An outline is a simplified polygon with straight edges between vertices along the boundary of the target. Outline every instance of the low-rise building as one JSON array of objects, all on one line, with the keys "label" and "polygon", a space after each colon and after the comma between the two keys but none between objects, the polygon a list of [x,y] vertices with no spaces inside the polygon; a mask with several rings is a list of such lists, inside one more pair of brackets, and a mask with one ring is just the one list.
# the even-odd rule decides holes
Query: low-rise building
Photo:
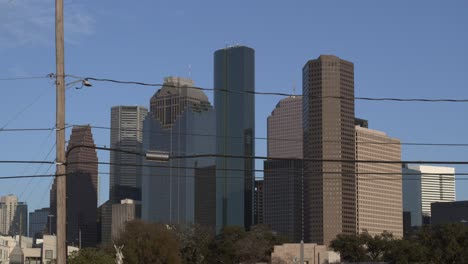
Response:
[{"label": "low-rise building", "polygon": [[432,217],[431,222],[432,225],[454,223],[462,223],[468,226],[468,201],[457,201],[455,202],[437,202],[431,204],[431,213]]},{"label": "low-rise building", "polygon": [[[332,251],[328,251],[326,246],[322,245],[318,245],[314,243],[307,243],[303,245],[304,249],[304,263],[314,263],[318,264],[333,263],[340,263],[340,255],[337,253]],[[275,246],[271,256],[271,264],[291,264],[300,263],[301,243],[287,243],[287,244],[279,245]]]},{"label": "low-rise building", "polygon": [[[44,235],[43,239],[37,239],[35,246],[33,243],[33,238],[21,236],[21,240],[19,236],[12,237],[10,236],[0,236],[0,264],[13,264],[17,263],[40,264],[49,264],[54,263],[56,256],[56,236]],[[75,251],[79,250],[78,248],[68,246],[68,255]]]}]

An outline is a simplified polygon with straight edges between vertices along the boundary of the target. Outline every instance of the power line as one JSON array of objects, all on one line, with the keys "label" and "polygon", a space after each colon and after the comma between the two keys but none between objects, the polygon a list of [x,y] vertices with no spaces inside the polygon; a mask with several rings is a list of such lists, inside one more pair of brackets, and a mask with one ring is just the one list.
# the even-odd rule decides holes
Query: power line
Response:
[{"label": "power line", "polygon": [[48,161],[30,160],[0,160],[0,163],[7,164],[55,164],[55,161]]},{"label": "power line", "polygon": [[[31,175],[14,175],[0,176],[0,180],[17,179],[40,178],[52,178],[56,176],[63,176],[68,175],[74,173],[69,173],[67,174],[53,174]],[[194,178],[197,176],[183,175],[171,175],[154,174],[150,175],[145,175],[143,176],[160,177],[173,177],[190,178]],[[380,180],[384,181],[391,180],[421,180],[419,179],[412,178],[408,179],[403,179],[397,178],[399,179],[392,178],[394,179],[388,178],[378,178],[372,177],[374,178],[360,178],[357,180]],[[455,181],[464,180],[468,180],[468,177],[464,178],[456,177],[454,179]],[[240,178],[244,179],[246,177],[232,176],[226,176],[229,178]],[[455,175],[468,175],[468,173],[455,173]],[[255,179],[264,179],[264,177],[259,176],[255,176]],[[98,172],[98,174],[110,174],[110,172]],[[329,178],[325,180],[336,179],[341,179],[339,178],[333,178]],[[317,172],[320,173],[322,172]],[[335,173],[337,172],[332,172]]]},{"label": "power line", "polygon": [[8,129],[4,128],[0,128],[0,132],[13,132],[36,131],[52,131],[56,129],[54,128],[10,128]]},{"label": "power line", "polygon": [[31,107],[37,102],[49,91],[49,87],[47,87],[31,101],[9,119],[7,120],[5,124],[4,124],[0,127],[0,131],[1,131],[6,128],[9,124],[15,120]]},{"label": "power line", "polygon": [[67,174],[45,174],[41,175],[23,175],[5,176],[0,176],[0,180],[13,179],[19,179],[36,178],[43,178],[59,176],[64,176]]},{"label": "power line", "polygon": [[55,75],[52,73],[49,74],[45,76],[28,76],[16,77],[12,77],[0,78],[0,81],[7,81],[24,80],[41,79],[51,79],[55,78]]},{"label": "power line", "polygon": [[[121,84],[132,85],[148,86],[153,87],[164,87],[183,88],[187,89],[187,88],[199,90],[204,91],[218,91],[241,94],[245,94],[268,95],[289,97],[294,96],[299,96],[295,94],[279,92],[270,92],[248,91],[236,91],[227,89],[215,88],[206,88],[194,86],[180,86],[167,84],[153,83],[149,83],[137,81],[125,81],[112,79],[91,77],[83,77],[72,75],[67,75],[65,76],[76,78],[81,78],[82,80],[102,82],[109,82]],[[380,98],[374,97],[353,97],[333,96],[329,96],[315,97],[309,96],[309,98],[326,99],[354,100],[373,101],[385,101],[408,102],[431,102],[464,103],[468,102],[468,99],[439,98],[403,98],[381,97]]]},{"label": "power line", "polygon": [[[214,170],[221,171],[253,172],[279,172],[284,173],[293,172],[297,173],[301,172],[308,173],[312,173],[329,174],[336,175],[340,174],[361,175],[420,175],[433,176],[431,175],[439,176],[464,175],[468,175],[468,173],[435,173],[431,174],[425,173],[402,173],[401,171],[395,172],[350,172],[346,173],[334,171],[316,171],[302,170],[290,168],[274,169],[254,169],[250,170],[246,169],[222,168],[214,168]],[[173,166],[150,164],[144,164],[124,163],[102,162],[72,162],[68,164],[88,164],[111,165],[134,167],[164,168],[168,169],[172,168],[181,169],[203,169],[210,166],[197,167],[187,166]],[[464,163],[468,165],[468,162]]]},{"label": "power line", "polygon": [[[355,141],[356,144],[383,145],[396,145],[419,146],[435,146],[458,147],[468,147],[468,143],[439,143],[417,142],[385,142],[363,141]],[[90,126],[91,128],[98,129],[106,130],[129,131],[133,131],[145,133],[156,134],[161,134],[159,135],[170,133],[168,132],[162,132],[147,130],[131,128],[114,128],[103,126]],[[0,132],[17,132],[40,131],[50,131],[56,129],[53,127],[51,128],[0,128]],[[229,136],[220,136],[213,134],[191,133],[187,133],[173,132],[172,135],[197,136],[205,137],[226,138],[243,139],[243,137]],[[281,141],[298,142],[302,142],[302,139],[282,138],[255,137],[254,137],[254,139],[262,140]],[[343,140],[339,141],[325,140],[320,142],[329,143],[345,143],[350,141]],[[64,128],[69,128],[75,126],[81,126],[79,125],[68,125]]]},{"label": "power line", "polygon": [[[397,145],[420,146],[436,146],[459,147],[468,147],[468,143],[439,143],[417,142],[385,142],[363,141],[355,141],[356,144],[382,145]],[[114,128],[103,126],[94,126],[90,125],[91,128],[107,130],[126,131],[133,131],[145,133],[164,135],[164,134],[168,134],[171,132],[162,132],[132,128]],[[206,137],[224,138],[243,139],[243,137],[215,135],[215,134],[189,133],[172,132],[173,135],[195,136]],[[298,142],[302,142],[302,139],[282,138],[255,137],[254,137],[254,139],[262,140],[281,141]],[[345,143],[350,141],[343,140],[341,141],[324,140],[319,142],[330,143]]]}]

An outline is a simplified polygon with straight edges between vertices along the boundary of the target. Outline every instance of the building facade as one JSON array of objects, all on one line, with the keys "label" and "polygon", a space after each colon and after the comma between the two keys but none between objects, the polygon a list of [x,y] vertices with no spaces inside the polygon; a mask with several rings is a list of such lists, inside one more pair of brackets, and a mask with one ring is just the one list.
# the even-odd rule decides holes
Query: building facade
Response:
[{"label": "building facade", "polygon": [[29,213],[29,236],[33,238],[42,238],[43,234],[48,234],[49,232],[49,227],[47,226],[50,213],[50,209],[48,208],[42,208]]},{"label": "building facade", "polygon": [[437,202],[455,202],[455,168],[449,167],[404,164],[403,169],[403,210],[411,213],[411,226],[419,226],[430,223],[431,211],[431,204]]},{"label": "building facade", "polygon": [[[139,165],[143,162],[142,157],[137,155],[115,151],[110,151],[110,183],[109,200],[113,203],[120,203],[121,200],[127,198],[137,200],[141,200],[141,179],[142,169]],[[111,108],[111,138],[110,142],[111,148],[120,149],[130,151],[141,151],[142,147],[143,127],[143,122],[148,112],[146,108],[139,106],[116,106]],[[132,164],[137,166],[126,166],[121,164]]]},{"label": "building facade", "polygon": [[[230,225],[236,225],[248,228],[253,224],[254,159],[248,157],[255,155],[255,100],[253,92],[255,91],[255,58],[253,49],[245,46],[236,46],[218,50],[214,54],[214,91],[216,115],[216,153],[221,156],[216,158],[216,228],[218,232],[224,227]],[[241,158],[225,157],[229,155],[242,156]]]},{"label": "building facade", "polygon": [[264,222],[264,180],[255,180],[254,189],[254,225],[261,224],[265,223]]},{"label": "building facade", "polygon": [[8,235],[12,236],[22,234],[20,235],[26,236],[28,231],[27,229],[28,217],[28,213],[27,204],[23,202],[19,202],[17,197],[14,195],[9,195],[5,196],[0,196],[0,235]]},{"label": "building facade", "polygon": [[[360,233],[367,231],[372,236],[381,234],[384,231],[390,232],[396,237],[403,237],[403,231],[402,184],[401,168],[400,164],[356,162],[357,211],[357,231]],[[356,160],[370,160],[401,161],[401,145],[398,139],[390,138],[383,132],[374,130],[361,126],[356,126]]]},{"label": "building facade", "polygon": [[268,160],[264,162],[264,223],[269,226],[275,232],[288,239],[289,241],[299,243],[303,238],[303,191],[302,187],[303,180],[302,175],[303,161],[300,159],[290,159],[286,160]]},{"label": "building facade", "polygon": [[203,226],[213,232],[215,231],[216,223],[216,168],[214,164],[210,166],[195,168],[195,223],[199,225]]},{"label": "building facade", "polygon": [[315,243],[326,245],[339,234],[352,234],[356,232],[356,192],[355,165],[351,162],[342,162],[342,160],[355,160],[354,77],[354,67],[352,63],[331,55],[322,55],[317,59],[308,61],[303,68],[303,117],[304,159],[318,160],[318,162],[310,161],[304,163],[306,184],[305,193],[307,204],[305,216],[308,220],[305,226],[306,240]]},{"label": "building facade", "polygon": [[112,204],[112,224],[111,228],[112,232],[111,238],[113,242],[118,239],[121,233],[125,228],[125,224],[128,222],[138,218],[139,215],[141,215],[141,205],[139,201],[135,201],[130,199],[122,200],[120,204]]},{"label": "building facade", "polygon": [[437,202],[431,204],[431,225],[445,224],[454,223],[460,223],[468,226],[468,201],[457,201],[455,202]]},{"label": "building facade", "polygon": [[271,114],[267,119],[267,149],[268,157],[272,158],[281,158],[302,159],[303,155],[303,131],[302,126],[303,122],[302,117],[302,96],[292,96],[287,98],[280,100]]},{"label": "building facade", "polygon": [[[67,166],[66,170],[67,176],[67,199],[66,203],[67,209],[67,241],[69,245],[79,245],[81,236],[81,243],[83,247],[95,247],[98,241],[97,218],[98,177],[98,160],[90,125],[73,126],[67,148]],[[56,200],[52,198],[56,196],[56,182],[54,181],[51,191],[51,215],[56,216]],[[52,217],[51,220],[52,233],[56,234],[56,217]]]},{"label": "building facade", "polygon": [[301,242],[303,232],[302,223],[302,202],[303,194],[302,183],[303,131],[302,126],[303,122],[302,117],[302,96],[292,96],[287,98],[280,100],[267,120],[267,150],[269,158],[290,158],[290,160],[276,160],[272,159],[264,162],[264,205],[265,224],[269,225],[275,232],[287,238],[292,242]]},{"label": "building facade", "polygon": [[[152,150],[167,151],[172,156],[185,156],[215,153],[215,116],[214,111],[206,96],[202,91],[192,88],[193,80],[177,77],[167,77],[164,85],[151,100],[152,110],[144,122],[144,151]],[[146,162],[143,178],[142,201],[142,219],[147,221],[174,224],[195,223],[196,169],[213,166],[215,162],[213,157],[195,157],[193,158],[184,158],[172,159],[165,163]],[[215,192],[214,188],[211,193]]]}]

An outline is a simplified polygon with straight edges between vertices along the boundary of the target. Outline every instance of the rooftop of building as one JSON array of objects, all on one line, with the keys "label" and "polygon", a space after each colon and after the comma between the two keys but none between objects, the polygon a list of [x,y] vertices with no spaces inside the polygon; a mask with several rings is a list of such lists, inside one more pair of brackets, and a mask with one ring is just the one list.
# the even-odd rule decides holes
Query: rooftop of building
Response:
[{"label": "rooftop of building", "polygon": [[171,76],[164,78],[164,83],[161,89],[158,90],[151,99],[152,100],[158,97],[173,95],[187,96],[187,97],[201,101],[209,102],[208,98],[205,93],[201,90],[195,87],[193,80],[187,78]]}]

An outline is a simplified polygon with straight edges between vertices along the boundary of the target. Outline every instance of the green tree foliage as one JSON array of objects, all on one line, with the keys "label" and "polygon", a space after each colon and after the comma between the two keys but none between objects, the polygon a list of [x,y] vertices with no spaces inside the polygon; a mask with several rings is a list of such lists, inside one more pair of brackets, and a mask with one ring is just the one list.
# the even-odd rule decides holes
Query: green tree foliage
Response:
[{"label": "green tree foliage", "polygon": [[86,248],[72,253],[68,260],[68,264],[114,264],[115,262],[114,258],[113,256],[106,253],[97,249],[91,248]]},{"label": "green tree foliage", "polygon": [[208,260],[210,253],[210,247],[214,241],[214,234],[209,230],[205,228],[198,225],[179,225],[172,228],[176,235],[180,246],[180,252],[182,260],[182,263],[193,264],[198,264],[209,263]]},{"label": "green tree foliage", "polygon": [[355,262],[370,262],[407,263],[468,263],[468,227],[460,224],[448,224],[437,226],[426,226],[421,229],[410,237],[405,239],[396,239],[389,233],[385,232],[381,235],[371,236],[367,233],[352,235],[339,235],[331,242],[330,247],[341,254],[342,261]]},{"label": "green tree foliage", "polygon": [[209,263],[246,263],[269,262],[274,245],[281,244],[283,240],[271,232],[271,230],[265,226],[261,225],[257,225],[247,232],[242,227],[236,226],[229,226],[223,229],[220,235],[217,236],[211,248],[211,258]]},{"label": "green tree foliage", "polygon": [[146,223],[140,220],[134,220],[126,224],[125,229],[120,235],[119,239],[116,242],[117,245],[124,245],[123,251],[124,259],[124,263],[129,264],[139,264],[144,263],[161,264],[165,264],[169,263],[174,264],[180,264],[181,260],[178,241],[176,236],[169,226],[158,224],[154,224]]}]

